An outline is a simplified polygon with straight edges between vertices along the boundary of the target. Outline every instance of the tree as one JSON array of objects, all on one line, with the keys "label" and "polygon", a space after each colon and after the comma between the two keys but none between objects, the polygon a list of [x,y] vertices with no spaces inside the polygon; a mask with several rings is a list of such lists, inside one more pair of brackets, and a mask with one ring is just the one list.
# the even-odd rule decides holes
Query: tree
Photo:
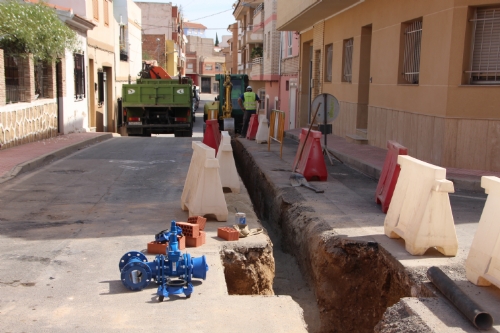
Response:
[{"label": "tree", "polygon": [[218,47],[219,46],[219,42],[217,32],[216,35],[215,46]]},{"label": "tree", "polygon": [[57,16],[55,9],[49,7],[43,2],[35,4],[21,3],[14,0],[10,0],[6,2],[0,2],[0,48],[3,48],[5,53],[12,56],[27,56],[28,53],[32,54],[36,60],[47,61],[53,60],[64,55],[66,49],[73,51],[77,50],[79,46],[76,33],[63,23]]}]

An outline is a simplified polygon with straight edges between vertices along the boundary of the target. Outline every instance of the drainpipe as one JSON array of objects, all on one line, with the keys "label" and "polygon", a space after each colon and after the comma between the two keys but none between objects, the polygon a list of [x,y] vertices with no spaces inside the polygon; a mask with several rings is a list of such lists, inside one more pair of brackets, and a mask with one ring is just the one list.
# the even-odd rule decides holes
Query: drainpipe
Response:
[{"label": "drainpipe", "polygon": [[283,32],[280,32],[280,43],[279,62],[279,68],[278,75],[279,73],[278,86],[279,91],[278,95],[278,99],[280,110],[281,108],[281,69],[282,57],[282,53],[283,45],[282,40]]}]

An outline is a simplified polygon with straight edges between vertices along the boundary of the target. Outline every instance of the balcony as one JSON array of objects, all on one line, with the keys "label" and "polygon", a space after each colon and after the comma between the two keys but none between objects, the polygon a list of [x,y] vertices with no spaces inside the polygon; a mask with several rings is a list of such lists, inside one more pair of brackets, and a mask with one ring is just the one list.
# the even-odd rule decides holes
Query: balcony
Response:
[{"label": "balcony", "polygon": [[[263,8],[263,4],[259,5],[254,13],[253,20],[253,32],[257,32],[258,31],[264,27],[264,16],[265,14]],[[259,10],[259,11],[256,10],[260,9]]]},{"label": "balcony", "polygon": [[363,3],[365,0],[278,0],[277,6],[277,10],[280,14],[277,19],[277,30],[284,31],[302,31],[312,26],[317,22],[340,12],[352,6]]},{"label": "balcony", "polygon": [[262,28],[260,31],[261,32],[252,32],[247,34],[246,43],[248,44],[263,43],[264,36],[264,32]]}]

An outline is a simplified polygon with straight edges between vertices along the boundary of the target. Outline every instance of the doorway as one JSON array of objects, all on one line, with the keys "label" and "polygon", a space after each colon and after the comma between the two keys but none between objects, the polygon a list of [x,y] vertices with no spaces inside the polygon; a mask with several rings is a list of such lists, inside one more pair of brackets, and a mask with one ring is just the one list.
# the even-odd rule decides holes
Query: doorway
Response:
[{"label": "doorway", "polygon": [[211,81],[210,77],[202,77],[201,80],[201,93],[211,93]]},{"label": "doorway", "polygon": [[294,80],[290,80],[289,85],[289,92],[290,90],[289,97],[289,129],[294,129],[295,127],[296,108],[297,92],[297,82]]},{"label": "doorway", "polygon": [[370,72],[371,54],[372,29],[372,25],[368,25],[362,28],[360,47],[360,54],[361,52],[360,61],[359,81],[358,90],[358,101],[356,123],[356,130],[366,131],[368,122],[368,111],[369,97],[371,78]]},{"label": "doorway", "polygon": [[56,63],[56,91],[57,113],[58,120],[57,124],[58,128],[58,133],[62,133],[63,127],[63,88],[62,83],[63,85],[62,68],[62,61],[66,61],[63,59],[59,59]]}]

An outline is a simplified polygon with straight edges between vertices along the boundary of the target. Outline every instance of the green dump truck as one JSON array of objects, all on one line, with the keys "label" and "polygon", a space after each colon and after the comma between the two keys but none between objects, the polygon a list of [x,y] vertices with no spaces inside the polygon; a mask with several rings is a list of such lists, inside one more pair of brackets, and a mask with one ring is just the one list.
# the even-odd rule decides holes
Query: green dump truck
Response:
[{"label": "green dump truck", "polygon": [[123,125],[126,131],[129,136],[151,136],[151,134],[173,134],[177,137],[192,137],[194,116],[193,103],[193,90],[192,80],[188,78],[176,79],[151,79],[141,78],[134,84],[124,84],[122,88],[122,98],[121,103],[123,119]]}]

